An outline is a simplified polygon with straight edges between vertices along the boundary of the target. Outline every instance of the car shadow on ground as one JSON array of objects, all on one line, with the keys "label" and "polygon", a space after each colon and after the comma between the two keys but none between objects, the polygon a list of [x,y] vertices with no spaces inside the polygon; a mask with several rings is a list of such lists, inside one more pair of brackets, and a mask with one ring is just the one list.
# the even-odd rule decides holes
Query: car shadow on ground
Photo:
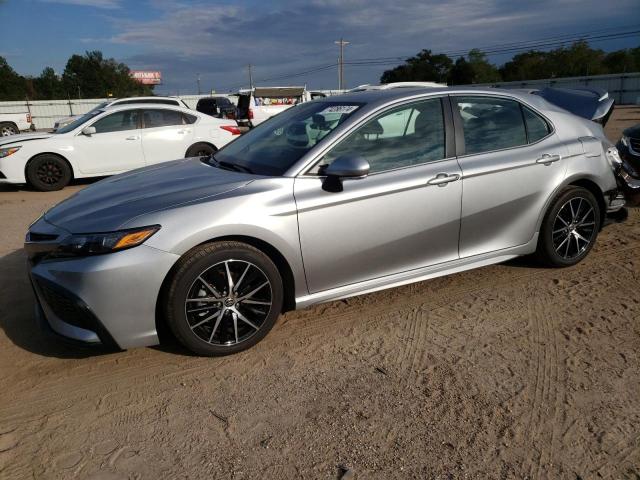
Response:
[{"label": "car shadow on ground", "polygon": [[[33,188],[28,185],[24,184],[20,185],[10,184],[0,184],[0,192],[18,192],[22,191],[37,192]],[[86,186],[108,177],[93,177],[89,178],[75,179],[70,182],[69,186]]]},{"label": "car shadow on ground", "polygon": [[0,258],[0,322],[0,327],[9,339],[17,346],[33,353],[44,356],[62,358],[83,358],[114,353],[100,347],[94,348],[82,348],[68,345],[44,331],[38,324],[35,313],[35,299],[27,273],[26,256],[24,249],[19,249]]}]

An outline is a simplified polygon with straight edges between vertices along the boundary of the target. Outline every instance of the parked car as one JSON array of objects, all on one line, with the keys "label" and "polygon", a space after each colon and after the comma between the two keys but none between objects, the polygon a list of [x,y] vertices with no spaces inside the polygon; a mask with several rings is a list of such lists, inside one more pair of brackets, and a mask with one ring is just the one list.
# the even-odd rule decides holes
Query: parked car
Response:
[{"label": "parked car", "polygon": [[620,153],[622,161],[620,176],[620,183],[630,205],[640,206],[640,123],[623,131],[622,139],[617,143],[617,147]]},{"label": "parked car", "polygon": [[549,266],[562,267],[580,263],[592,249],[606,214],[617,211],[625,205],[613,174],[620,162],[616,148],[607,141],[601,126],[548,103],[539,96],[480,88],[400,89],[358,92],[297,105],[243,135],[210,157],[175,161],[112,177],[90,186],[45,213],[30,227],[25,244],[41,316],[56,333],[82,342],[128,348],[158,343],[158,325],[166,325],[184,346],[201,355],[224,355],[247,349],[265,336],[282,312],[479,267],[534,253]]},{"label": "parked car", "polygon": [[238,124],[244,126],[253,127],[297,104],[307,102],[311,100],[311,93],[306,90],[305,87],[257,87],[250,89],[243,89],[238,92],[237,117]]},{"label": "parked car", "polygon": [[0,113],[0,137],[4,137],[18,134],[22,131],[35,130],[35,126],[32,121],[31,113]]},{"label": "parked car", "polygon": [[[148,97],[134,97],[115,99],[103,102],[92,109],[89,113],[97,110],[101,110],[110,107],[119,105],[142,104],[158,104],[171,105],[183,108],[190,108],[182,99],[175,97],[146,96]],[[54,131],[66,126],[81,117],[83,115],[75,115],[58,119],[54,124]]]},{"label": "parked car", "polygon": [[0,139],[0,183],[28,184],[37,190],[48,191],[61,189],[73,179],[110,175],[179,158],[208,155],[230,142],[240,132],[235,122],[213,118],[190,109],[160,104],[127,104],[93,111],[53,133],[17,135]]},{"label": "parked car", "polygon": [[236,119],[236,107],[229,98],[219,96],[217,97],[208,97],[199,99],[197,103],[196,110],[202,113],[219,118]]}]

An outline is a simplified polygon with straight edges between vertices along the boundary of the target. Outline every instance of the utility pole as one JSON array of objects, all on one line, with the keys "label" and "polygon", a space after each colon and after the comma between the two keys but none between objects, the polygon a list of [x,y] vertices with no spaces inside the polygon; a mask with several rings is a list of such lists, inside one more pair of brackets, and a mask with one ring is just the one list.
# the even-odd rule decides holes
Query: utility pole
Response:
[{"label": "utility pole", "polygon": [[200,75],[198,72],[197,77],[197,92],[199,96],[201,93]]},{"label": "utility pole", "polygon": [[252,69],[252,65],[250,64],[248,64],[249,85],[251,89],[252,87],[253,89]]},{"label": "utility pole", "polygon": [[348,45],[350,42],[346,41],[342,38],[338,41],[334,41],[334,43],[340,46],[340,52],[338,64],[339,70],[339,82],[338,87],[341,91],[344,87],[344,46]]}]

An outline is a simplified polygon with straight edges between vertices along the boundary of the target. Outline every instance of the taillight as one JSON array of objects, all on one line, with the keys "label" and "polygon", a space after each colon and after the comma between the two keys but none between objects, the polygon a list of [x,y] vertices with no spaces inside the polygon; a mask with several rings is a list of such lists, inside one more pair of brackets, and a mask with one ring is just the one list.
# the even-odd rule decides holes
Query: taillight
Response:
[{"label": "taillight", "polygon": [[248,110],[248,119],[253,119],[254,117],[253,111],[250,107]]},{"label": "taillight", "polygon": [[240,129],[236,126],[230,125],[223,125],[225,126],[220,126],[220,128],[229,132],[233,135],[240,135],[241,133]]},{"label": "taillight", "polygon": [[27,123],[31,123],[32,119],[31,114],[29,113],[26,114],[26,119]]}]

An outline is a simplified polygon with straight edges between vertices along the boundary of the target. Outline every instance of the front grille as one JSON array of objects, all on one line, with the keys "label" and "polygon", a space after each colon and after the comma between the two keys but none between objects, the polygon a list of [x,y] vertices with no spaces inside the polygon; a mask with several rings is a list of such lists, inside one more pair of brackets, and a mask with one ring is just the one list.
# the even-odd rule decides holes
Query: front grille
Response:
[{"label": "front grille", "polygon": [[70,297],[44,283],[39,281],[38,286],[46,303],[57,317],[64,322],[80,328],[92,330],[86,309],[79,305],[77,301]]},{"label": "front grille", "polygon": [[29,232],[28,241],[35,242],[37,242],[52,241],[58,238],[58,235],[52,234],[39,233],[31,231]]},{"label": "front grille", "polygon": [[640,152],[640,138],[630,138],[629,140],[632,149],[637,152]]}]

